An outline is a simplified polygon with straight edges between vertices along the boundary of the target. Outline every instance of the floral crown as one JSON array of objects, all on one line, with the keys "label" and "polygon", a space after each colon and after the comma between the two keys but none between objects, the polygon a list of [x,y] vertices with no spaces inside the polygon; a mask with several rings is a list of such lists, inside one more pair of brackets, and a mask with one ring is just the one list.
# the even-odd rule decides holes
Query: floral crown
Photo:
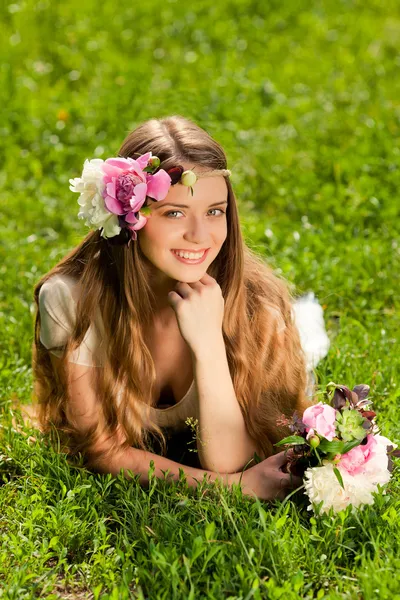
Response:
[{"label": "floral crown", "polygon": [[193,170],[184,170],[182,166],[176,166],[166,170],[160,168],[160,159],[149,152],[136,159],[119,157],[114,158],[85,160],[81,177],[70,179],[70,190],[79,194],[78,203],[81,207],[78,214],[78,218],[85,219],[86,226],[101,230],[101,236],[107,239],[117,237],[123,229],[125,233],[120,241],[121,244],[130,243],[131,239],[137,240],[137,231],[146,225],[149,208],[145,204],[147,197],[157,201],[164,200],[171,185],[179,183],[189,187],[193,196],[193,186],[198,178],[217,175],[230,176],[232,171],[225,169],[213,170],[195,174]]}]

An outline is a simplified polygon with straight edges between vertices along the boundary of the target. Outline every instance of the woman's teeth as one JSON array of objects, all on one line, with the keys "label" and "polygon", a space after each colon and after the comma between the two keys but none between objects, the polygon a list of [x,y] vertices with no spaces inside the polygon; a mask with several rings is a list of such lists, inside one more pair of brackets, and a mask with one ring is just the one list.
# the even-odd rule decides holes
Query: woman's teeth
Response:
[{"label": "woman's teeth", "polygon": [[196,253],[182,252],[178,252],[173,250],[174,253],[179,256],[188,259],[199,259],[204,255],[205,251],[201,253]]}]

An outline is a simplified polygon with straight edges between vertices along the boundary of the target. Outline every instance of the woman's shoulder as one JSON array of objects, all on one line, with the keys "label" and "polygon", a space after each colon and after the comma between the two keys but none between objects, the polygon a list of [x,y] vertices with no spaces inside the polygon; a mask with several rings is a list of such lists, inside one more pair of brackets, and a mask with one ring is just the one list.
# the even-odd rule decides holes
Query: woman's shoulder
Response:
[{"label": "woman's shoulder", "polygon": [[42,319],[47,319],[49,316],[52,321],[59,323],[71,325],[75,316],[76,309],[77,289],[77,280],[68,275],[62,274],[53,274],[41,285],[39,292],[38,299],[39,308]]},{"label": "woman's shoulder", "polygon": [[78,280],[70,275],[56,273],[47,278],[43,283],[40,288],[40,292],[51,290],[56,292],[62,290],[67,291],[71,291],[78,284]]},{"label": "woman's shoulder", "polygon": [[39,296],[54,297],[54,296],[72,298],[76,299],[79,285],[79,280],[73,276],[62,273],[62,274],[57,273],[50,276],[42,285],[39,292]]},{"label": "woman's shoulder", "polygon": [[[65,345],[68,337],[73,330],[77,316],[77,303],[80,292],[79,280],[69,275],[57,273],[49,277],[42,285],[39,292],[39,310],[41,319],[40,338],[45,348],[60,347]],[[82,344],[72,354],[68,361],[79,364],[91,366],[98,366],[102,365],[101,348],[101,334],[103,333],[101,316],[96,310],[93,320],[86,333]]]}]

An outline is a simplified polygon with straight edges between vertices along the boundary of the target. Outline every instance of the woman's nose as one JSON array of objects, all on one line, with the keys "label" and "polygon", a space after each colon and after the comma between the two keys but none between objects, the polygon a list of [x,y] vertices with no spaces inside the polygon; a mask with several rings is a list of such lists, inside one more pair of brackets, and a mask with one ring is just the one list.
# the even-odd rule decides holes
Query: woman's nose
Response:
[{"label": "woman's nose", "polygon": [[206,222],[200,217],[198,218],[194,217],[194,218],[190,220],[185,236],[185,238],[190,240],[190,241],[198,243],[202,243],[206,242],[209,238],[208,226]]}]

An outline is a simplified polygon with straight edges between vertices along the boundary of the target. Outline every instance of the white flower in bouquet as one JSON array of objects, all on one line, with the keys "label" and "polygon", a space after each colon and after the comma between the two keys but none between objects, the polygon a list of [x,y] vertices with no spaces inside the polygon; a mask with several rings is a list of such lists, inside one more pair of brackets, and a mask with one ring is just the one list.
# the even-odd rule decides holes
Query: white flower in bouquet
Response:
[{"label": "white flower in bouquet", "polygon": [[344,488],[342,488],[334,472],[335,465],[325,460],[323,465],[307,469],[305,475],[304,486],[311,503],[308,507],[308,510],[312,510],[314,505],[323,502],[320,512],[328,512],[332,507],[335,513],[345,509],[350,503],[355,509],[361,505],[369,504],[373,504],[373,498],[372,493],[376,490],[376,486],[366,477],[362,475],[352,476],[345,472],[341,472]]},{"label": "white flower in bouquet", "polygon": [[338,512],[345,509],[350,505],[355,509],[374,502],[374,493],[379,491],[378,486],[383,486],[389,482],[393,463],[392,457],[400,458],[400,451],[394,449],[398,446],[387,438],[379,434],[379,429],[375,422],[376,413],[372,409],[371,402],[368,397],[369,386],[362,384],[357,385],[351,390],[347,387],[330,382],[326,388],[334,388],[331,404],[320,402],[307,408],[301,418],[296,412],[290,420],[283,415],[278,424],[287,426],[292,434],[276,444],[290,446],[287,452],[288,461],[286,467],[286,472],[304,474],[304,489],[311,502],[307,510],[315,509],[321,503],[320,512]]},{"label": "white flower in bouquet", "polygon": [[[378,491],[378,485],[384,485],[390,480],[391,474],[388,468],[387,446],[398,447],[384,436],[376,435],[369,435],[366,444],[357,446],[341,457],[337,464],[324,460],[323,465],[307,469],[305,473],[305,491],[311,501],[308,510],[322,501],[321,512],[328,512],[332,507],[335,512],[343,510],[351,504],[354,509],[367,504],[374,504],[373,493]],[[334,468],[338,468],[343,484],[342,488]]]}]

